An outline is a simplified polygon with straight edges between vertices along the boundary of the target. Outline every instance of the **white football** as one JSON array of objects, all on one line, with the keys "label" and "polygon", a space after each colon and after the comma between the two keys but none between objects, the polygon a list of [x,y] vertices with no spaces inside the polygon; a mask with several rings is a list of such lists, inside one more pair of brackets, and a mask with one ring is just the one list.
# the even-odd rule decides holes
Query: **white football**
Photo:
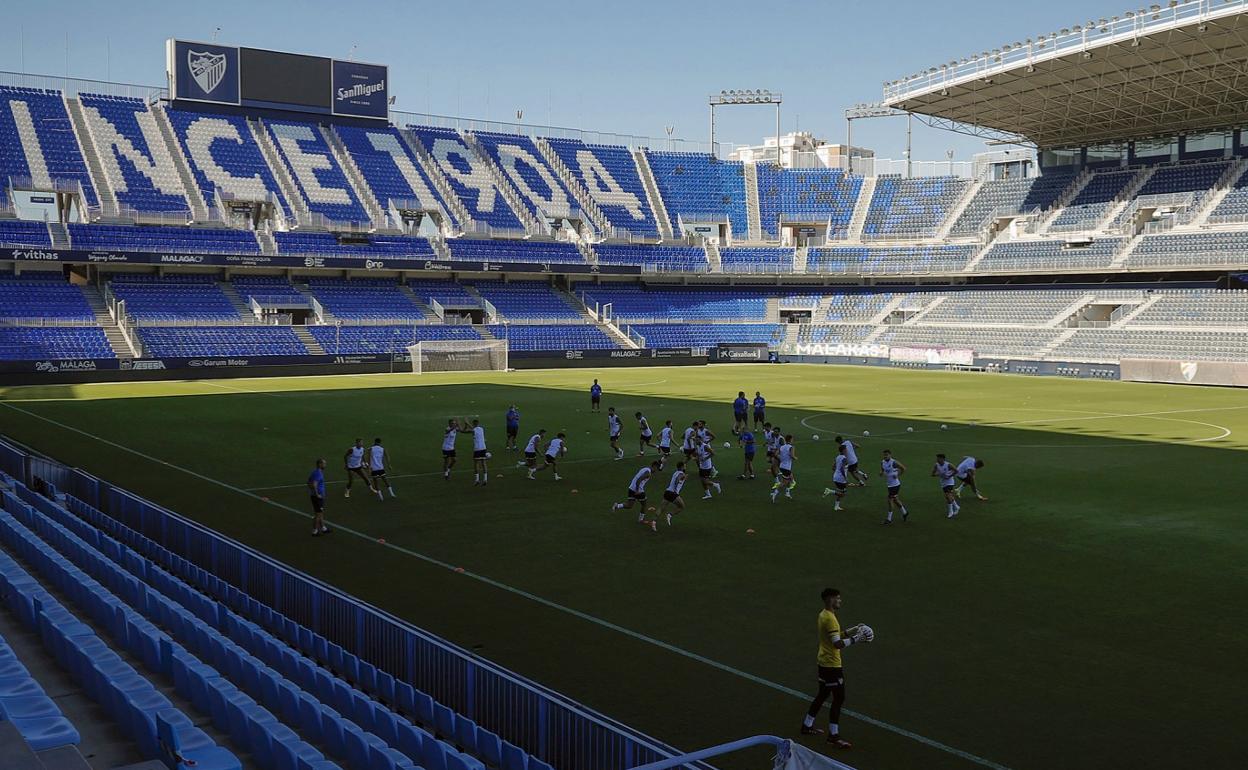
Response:
[{"label": "white football", "polygon": [[941,430],[947,430],[948,426],[945,424],[941,424],[940,427]]},{"label": "white football", "polygon": [[811,436],[813,441],[817,441],[820,439],[819,438],[818,434],[815,434]]},{"label": "white football", "polygon": [[914,431],[913,427],[907,427],[907,429],[906,429],[908,433],[913,433]]},{"label": "white football", "polygon": [[731,447],[731,443],[726,441],[725,441],[723,445],[723,447],[727,449]]},{"label": "white football", "polygon": [[862,435],[865,437],[866,437],[870,436],[870,432],[868,430],[864,430]]},{"label": "white football", "polygon": [[485,455],[485,459],[487,459],[487,460],[492,458],[492,453],[487,451]]}]

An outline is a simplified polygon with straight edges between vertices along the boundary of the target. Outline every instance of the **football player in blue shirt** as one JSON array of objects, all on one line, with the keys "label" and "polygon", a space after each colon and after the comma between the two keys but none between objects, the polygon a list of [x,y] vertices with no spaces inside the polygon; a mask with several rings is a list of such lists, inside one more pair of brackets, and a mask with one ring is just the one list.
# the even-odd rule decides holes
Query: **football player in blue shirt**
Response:
[{"label": "football player in blue shirt", "polygon": [[762,397],[761,392],[757,391],[753,400],[753,415],[754,429],[757,430],[762,424],[766,422],[765,413],[766,400]]},{"label": "football player in blue shirt", "polygon": [[756,449],[755,436],[748,428],[740,434],[738,443],[743,446],[744,452],[744,462],[742,474],[737,477],[742,480],[754,479],[755,475],[752,463],[755,456]]},{"label": "football player in blue shirt", "polygon": [[322,458],[318,458],[312,471],[307,480],[313,512],[313,537],[331,532],[325,525],[324,520],[325,494],[325,483],[324,470],[327,462]]},{"label": "football player in blue shirt", "polygon": [[509,408],[506,414],[506,449],[512,451],[517,451],[517,439],[519,427],[520,417],[517,407],[513,404]]},{"label": "football player in blue shirt", "polygon": [[747,414],[749,403],[745,396],[745,392],[741,391],[733,402],[734,424],[732,431],[733,435],[738,435],[748,427]]},{"label": "football player in blue shirt", "polygon": [[591,412],[600,412],[600,400],[601,402],[602,389],[597,379],[594,379],[590,388],[591,406]]}]

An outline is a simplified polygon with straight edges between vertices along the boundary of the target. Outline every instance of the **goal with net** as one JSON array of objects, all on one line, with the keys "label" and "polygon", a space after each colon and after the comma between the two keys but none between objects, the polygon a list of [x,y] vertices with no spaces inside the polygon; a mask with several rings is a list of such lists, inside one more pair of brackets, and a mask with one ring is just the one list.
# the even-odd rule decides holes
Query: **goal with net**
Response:
[{"label": "goal with net", "polygon": [[408,346],[413,372],[419,374],[430,372],[461,371],[506,371],[508,367],[508,340],[483,340],[477,341],[449,340],[445,341],[424,341]]}]

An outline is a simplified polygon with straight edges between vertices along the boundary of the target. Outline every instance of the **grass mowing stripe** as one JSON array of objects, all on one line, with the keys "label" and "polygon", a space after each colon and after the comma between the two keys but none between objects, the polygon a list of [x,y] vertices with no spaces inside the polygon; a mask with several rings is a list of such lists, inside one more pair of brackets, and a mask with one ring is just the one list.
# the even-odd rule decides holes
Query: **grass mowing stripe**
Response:
[{"label": "grass mowing stripe", "polygon": [[[809,700],[809,694],[766,679],[589,614],[547,599],[480,574],[464,570],[437,558],[389,542],[381,543],[376,538],[356,529],[336,524],[335,529],[486,584],[498,589],[583,620],[779,692],[804,700]],[[311,514],[281,503],[275,502],[247,490],[169,462],[116,442],[14,405],[6,401],[0,401],[1,405],[28,416],[171,469],[175,470],[270,506],[310,519]],[[843,713],[860,721],[915,741],[929,747],[993,770],[1011,770],[1005,766],[856,711],[844,709]]]}]

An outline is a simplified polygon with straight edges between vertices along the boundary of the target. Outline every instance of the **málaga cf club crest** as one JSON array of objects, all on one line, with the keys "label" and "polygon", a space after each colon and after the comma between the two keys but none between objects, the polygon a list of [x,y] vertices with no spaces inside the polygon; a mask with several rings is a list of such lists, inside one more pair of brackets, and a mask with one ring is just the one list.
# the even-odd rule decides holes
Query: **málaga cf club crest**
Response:
[{"label": "m\u00e1laga cf club crest", "polygon": [[211,94],[218,86],[224,78],[227,68],[227,59],[225,54],[217,54],[188,50],[188,65],[193,79],[206,94]]}]

